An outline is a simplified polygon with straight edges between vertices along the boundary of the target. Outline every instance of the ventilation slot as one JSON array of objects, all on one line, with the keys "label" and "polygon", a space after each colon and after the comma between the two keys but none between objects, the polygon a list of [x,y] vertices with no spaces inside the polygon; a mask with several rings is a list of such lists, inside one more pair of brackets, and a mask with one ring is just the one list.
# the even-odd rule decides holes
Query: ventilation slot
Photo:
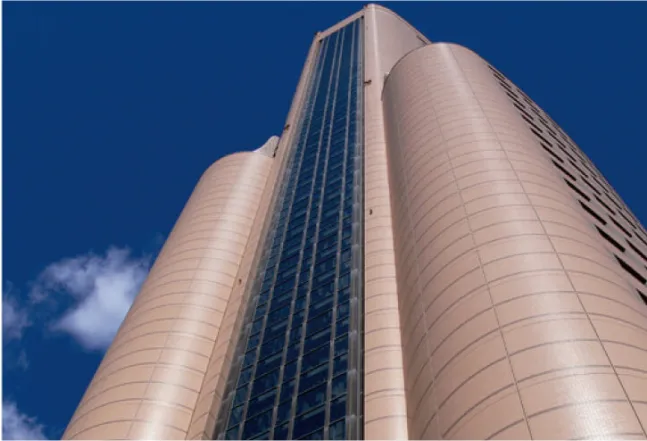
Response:
[{"label": "ventilation slot", "polygon": [[553,164],[564,174],[569,177],[574,181],[578,180],[577,179],[576,177],[572,175],[572,174],[559,164],[553,160],[552,159]]},{"label": "ventilation slot", "polygon": [[646,247],[647,245],[647,240],[644,239],[640,234],[636,232],[636,236]]},{"label": "ventilation slot", "polygon": [[596,228],[601,236],[605,239],[611,244],[623,253],[624,253],[626,249],[619,243],[604,231],[600,228],[596,226]]},{"label": "ventilation slot", "polygon": [[[635,229],[637,229],[636,225],[629,219],[627,215],[626,215],[621,211],[619,211],[620,216],[629,224]],[[610,200],[619,208],[617,209],[622,209],[622,207],[616,201],[616,200],[610,197]]]},{"label": "ventilation slot", "polygon": [[603,225],[607,225],[607,222],[600,216],[596,213],[589,207],[587,205],[580,201],[580,204],[585,211],[595,219]]},{"label": "ventilation slot", "polygon": [[522,118],[533,128],[539,132],[543,132],[543,130],[532,121],[531,118],[529,118],[524,115],[522,115]]},{"label": "ventilation slot", "polygon": [[553,144],[549,141],[537,131],[531,127],[531,131],[540,139],[550,146],[553,147]]},{"label": "ventilation slot", "polygon": [[615,215],[616,214],[614,210],[603,201],[600,197],[596,196],[596,198],[597,202],[601,205],[609,212]]},{"label": "ventilation slot", "polygon": [[576,163],[574,160],[575,159],[571,157],[571,161],[570,162],[574,169],[575,168],[582,176],[587,177],[588,177],[588,174],[583,171]]},{"label": "ventilation slot", "polygon": [[637,254],[644,260],[647,261],[647,256],[634,245],[629,241],[627,239],[627,242],[632,250]]},{"label": "ventilation slot", "polygon": [[577,187],[569,181],[566,179],[564,179],[567,185],[581,197],[587,201],[589,202],[591,201],[590,197],[583,192]]},{"label": "ventilation slot", "polygon": [[564,160],[559,156],[550,148],[542,143],[540,143],[543,148],[552,156],[559,161],[559,162],[564,163]]},{"label": "ventilation slot", "polygon": [[584,178],[582,179],[585,184],[594,191],[594,193],[598,195],[599,196],[601,196],[601,192],[587,180]]},{"label": "ventilation slot", "polygon": [[647,305],[647,295],[646,295],[642,292],[640,290],[636,289],[637,292],[641,300]]},{"label": "ventilation slot", "polygon": [[623,260],[617,256],[615,256],[616,259],[623,269],[630,274],[637,280],[642,284],[645,284],[647,281],[644,277],[628,264]]},{"label": "ventilation slot", "polygon": [[633,237],[633,235],[618,222],[615,219],[611,218],[612,222],[628,237]]}]

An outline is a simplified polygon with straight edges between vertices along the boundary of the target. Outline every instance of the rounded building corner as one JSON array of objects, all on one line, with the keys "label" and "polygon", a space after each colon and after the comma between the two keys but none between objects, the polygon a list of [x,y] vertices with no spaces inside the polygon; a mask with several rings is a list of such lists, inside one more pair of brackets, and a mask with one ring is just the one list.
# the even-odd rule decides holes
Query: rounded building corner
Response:
[{"label": "rounded building corner", "polygon": [[413,57],[419,56],[422,52],[426,53],[430,51],[436,52],[438,51],[447,50],[451,51],[455,49],[463,52],[467,52],[471,55],[483,59],[478,54],[469,48],[460,44],[451,42],[434,42],[421,46],[410,51],[400,58],[392,67],[384,80],[383,94],[392,75],[398,71],[400,66],[408,60]]},{"label": "rounded building corner", "polygon": [[241,151],[230,153],[214,161],[201,175],[201,179],[211,174],[215,169],[219,168],[220,164],[232,161],[249,159],[259,157],[271,160],[274,158],[280,139],[280,137],[273,135],[260,147],[251,151]]},{"label": "rounded building corner", "polygon": [[219,168],[219,165],[227,162],[234,161],[239,158],[243,158],[253,154],[253,152],[246,152],[233,152],[221,157],[212,163],[204,171],[201,176],[201,179],[208,176],[214,172],[215,170]]}]

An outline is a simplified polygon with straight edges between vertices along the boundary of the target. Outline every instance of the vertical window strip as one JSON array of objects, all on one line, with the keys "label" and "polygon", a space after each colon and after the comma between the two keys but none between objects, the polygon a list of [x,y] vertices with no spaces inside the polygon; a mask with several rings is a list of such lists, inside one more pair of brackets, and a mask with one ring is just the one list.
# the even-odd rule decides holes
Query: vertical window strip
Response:
[{"label": "vertical window strip", "polygon": [[[273,215],[274,222],[263,252],[264,268],[259,268],[239,345],[238,367],[231,372],[225,401],[219,427],[215,433],[221,438],[235,439],[258,437],[279,439],[303,437],[342,437],[352,432],[338,424],[344,420],[360,427],[361,409],[346,407],[346,418],[340,419],[339,407],[331,421],[332,377],[337,372],[333,368],[337,348],[335,339],[348,338],[354,333],[355,362],[348,360],[342,375],[348,375],[353,366],[363,363],[361,355],[360,310],[354,306],[352,325],[340,328],[337,313],[346,300],[340,300],[342,268],[350,267],[351,291],[349,296],[356,305],[360,298],[357,293],[361,288],[361,257],[361,216],[361,171],[363,163],[361,137],[362,116],[359,95],[361,91],[361,18],[322,40],[302,113],[300,135],[286,171],[286,181]],[[327,369],[325,392],[308,405],[305,415],[317,417],[308,419],[297,415],[298,395],[313,384],[302,383],[301,373],[319,371],[317,367],[303,365],[305,356],[319,351],[327,346],[327,360],[319,359]],[[313,318],[317,321],[322,318],[331,330],[328,340],[305,350],[309,335],[308,322]],[[348,395],[355,395],[355,403],[361,403],[361,380],[355,367],[355,387],[346,381],[346,391],[334,400],[349,406]],[[293,332],[300,337],[293,379],[285,377]],[[332,292],[321,292],[320,281],[314,279],[322,276],[331,273]],[[291,400],[289,417],[279,420],[278,413],[282,398]],[[267,348],[264,358],[280,355],[279,365],[266,366],[260,353]],[[242,386],[237,407],[236,418],[232,419],[232,407],[238,386]],[[270,398],[272,402],[250,409],[257,397]],[[350,249],[350,265],[341,260],[345,247]],[[304,294],[305,309],[297,311],[296,302]],[[270,314],[288,314],[269,323]],[[245,376],[240,368],[247,354],[251,354],[245,365]],[[336,222],[335,234],[331,234],[331,221]],[[348,217],[347,204],[352,204],[352,215]],[[293,383],[291,390],[281,391],[282,387]],[[350,239],[344,239],[345,231],[351,232]],[[320,253],[318,241],[325,243]],[[312,336],[322,335],[318,328]],[[303,229],[290,235],[293,228]],[[271,374],[267,383],[262,377]],[[317,289],[318,299],[312,298]],[[308,182],[310,190],[304,194]]]}]

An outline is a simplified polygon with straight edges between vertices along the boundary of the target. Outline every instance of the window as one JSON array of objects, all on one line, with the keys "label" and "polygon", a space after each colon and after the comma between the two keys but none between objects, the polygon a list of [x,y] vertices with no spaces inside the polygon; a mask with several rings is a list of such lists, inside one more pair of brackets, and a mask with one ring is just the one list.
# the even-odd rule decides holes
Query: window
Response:
[{"label": "window", "polygon": [[297,397],[296,408],[296,415],[301,414],[320,405],[324,404],[326,394],[327,384],[325,383],[321,385],[312,389],[301,394]]},{"label": "window", "polygon": [[329,435],[328,439],[333,440],[342,440],[346,439],[345,434],[345,421],[343,419],[331,424],[329,428]]},{"label": "window", "polygon": [[330,421],[334,421],[344,417],[346,413],[346,396],[340,396],[340,397],[333,399],[331,403],[330,412]]},{"label": "window", "polygon": [[249,439],[253,436],[257,434],[261,433],[267,429],[270,425],[272,417],[272,409],[256,416],[252,419],[246,421],[244,427],[242,435],[242,439]]},{"label": "window", "polygon": [[295,419],[294,426],[293,438],[299,438],[311,432],[324,425],[325,417],[325,407],[323,406],[310,412],[296,417]]},{"label": "window", "polygon": [[[308,371],[303,374],[300,379],[299,388],[300,391],[306,391],[313,387],[325,382],[328,377],[328,362],[313,369]],[[310,363],[306,368],[307,370],[311,365]],[[328,350],[328,346],[324,349]]]},{"label": "window", "polygon": [[275,400],[276,392],[276,388],[252,399],[250,399],[247,411],[247,418],[252,417],[260,413],[273,406]]}]

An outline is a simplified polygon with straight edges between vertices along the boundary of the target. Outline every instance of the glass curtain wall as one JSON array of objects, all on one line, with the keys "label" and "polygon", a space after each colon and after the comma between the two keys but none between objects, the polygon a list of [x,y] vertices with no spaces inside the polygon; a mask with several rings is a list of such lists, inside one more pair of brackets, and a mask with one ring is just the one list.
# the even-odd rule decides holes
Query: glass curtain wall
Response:
[{"label": "glass curtain wall", "polygon": [[227,384],[225,398],[214,436],[220,439],[361,439],[362,393],[362,245],[362,79],[362,21],[361,17],[320,41],[315,65],[309,81],[309,91],[304,103],[295,143],[291,148],[289,160],[245,317],[236,359]]}]

